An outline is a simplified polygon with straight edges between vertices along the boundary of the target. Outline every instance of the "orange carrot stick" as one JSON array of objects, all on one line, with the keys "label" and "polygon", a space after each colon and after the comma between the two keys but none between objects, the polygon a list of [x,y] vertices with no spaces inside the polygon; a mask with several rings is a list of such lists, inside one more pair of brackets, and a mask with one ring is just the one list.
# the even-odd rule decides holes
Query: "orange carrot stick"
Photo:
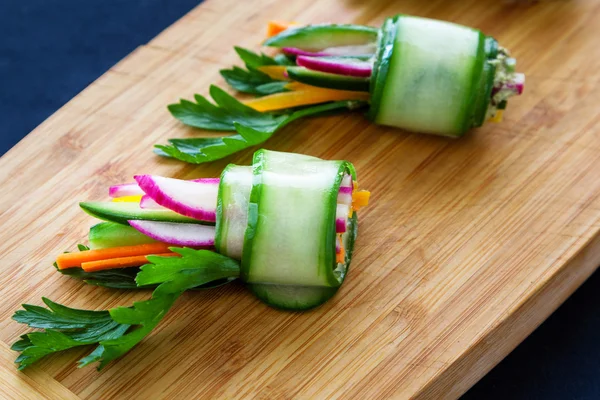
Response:
[{"label": "orange carrot stick", "polygon": [[358,210],[363,207],[368,206],[369,203],[370,193],[369,191],[361,190],[362,191],[357,191],[353,192],[352,197],[352,207],[354,210]]},{"label": "orange carrot stick", "polygon": [[345,250],[344,245],[341,234],[338,235],[340,246],[340,252],[338,253],[336,253],[336,262],[339,263],[344,263],[345,261]]},{"label": "orange carrot stick", "polygon": [[271,37],[276,35],[289,28],[292,26],[298,25],[299,24],[295,22],[273,21],[269,21],[267,28],[267,37]]},{"label": "orange carrot stick", "polygon": [[[143,265],[148,263],[147,255],[140,256],[136,256],[116,258],[85,262],[80,265],[85,272],[94,272],[104,270],[120,268],[135,267]],[[176,253],[170,252],[171,253],[153,254],[154,255],[168,257],[175,257],[180,255]]]},{"label": "orange carrot stick", "polygon": [[61,254],[57,257],[56,262],[59,269],[63,269],[77,267],[81,266],[82,263],[101,260],[137,256],[142,256],[169,252],[169,244],[159,242],[155,243],[110,248],[94,250],[90,250],[74,253],[67,253]]}]

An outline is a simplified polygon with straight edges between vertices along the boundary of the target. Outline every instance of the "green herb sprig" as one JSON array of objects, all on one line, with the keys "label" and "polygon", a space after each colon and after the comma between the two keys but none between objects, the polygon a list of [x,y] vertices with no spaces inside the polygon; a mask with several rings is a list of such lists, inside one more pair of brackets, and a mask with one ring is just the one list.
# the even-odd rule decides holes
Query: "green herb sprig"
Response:
[{"label": "green herb sprig", "polygon": [[240,269],[238,262],[225,256],[206,250],[194,250],[186,248],[170,248],[182,256],[177,258],[173,257],[147,256],[149,263],[142,267],[136,278],[137,286],[146,287],[152,285],[158,285],[154,291],[151,299],[134,303],[132,307],[119,307],[105,311],[92,311],[69,308],[44,298],[47,308],[26,304],[13,315],[13,319],[32,328],[38,328],[44,330],[23,335],[11,348],[21,353],[14,362],[19,364],[19,369],[24,369],[46,355],[80,346],[96,344],[96,349],[78,362],[80,367],[99,361],[98,369],[102,369],[108,363],[129,351],[155,328],[183,292],[213,282],[236,279],[239,275]]},{"label": "green herb sprig", "polygon": [[173,116],[187,125],[208,130],[231,131],[237,131],[237,134],[221,137],[213,137],[174,139],[168,139],[169,145],[155,145],[155,152],[160,155],[174,158],[191,163],[198,164],[218,160],[252,146],[260,144],[267,140],[278,130],[296,119],[356,107],[352,102],[344,101],[328,103],[277,114],[259,112],[245,105],[218,87],[213,85],[209,91],[215,105],[201,95],[195,95],[196,103],[186,100],[182,100],[177,104],[173,104],[168,107]]},{"label": "green herb sprig", "polygon": [[276,65],[283,66],[291,66],[296,64],[284,54],[279,54],[273,58],[261,53],[255,53],[249,50],[239,47],[234,47],[236,52],[245,64],[246,69],[235,66],[230,69],[224,69],[220,71],[221,75],[231,87],[241,92],[258,95],[265,95],[282,92],[286,90],[284,86],[290,82],[285,81],[275,80],[259,70],[260,67]]}]

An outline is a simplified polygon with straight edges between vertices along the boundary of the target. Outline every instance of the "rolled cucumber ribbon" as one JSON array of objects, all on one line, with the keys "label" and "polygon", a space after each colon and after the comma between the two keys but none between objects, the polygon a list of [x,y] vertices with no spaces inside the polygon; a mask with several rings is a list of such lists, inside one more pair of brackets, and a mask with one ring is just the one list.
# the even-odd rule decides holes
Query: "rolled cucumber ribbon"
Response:
[{"label": "rolled cucumber ribbon", "polygon": [[[525,75],[515,72],[515,59],[492,38],[475,29],[453,23],[405,15],[387,18],[380,30],[370,30],[360,25],[310,25],[302,27],[292,27],[267,40],[264,45],[279,47],[296,58],[300,67],[288,67],[288,77],[309,85],[346,90],[358,90],[367,82],[370,94],[368,117],[376,123],[422,133],[459,137],[472,128],[481,126],[489,119],[500,116],[508,98],[522,93]],[[370,54],[355,54],[372,50]],[[363,74],[371,68],[369,77]]]},{"label": "rolled cucumber ribbon", "polygon": [[353,165],[345,161],[327,161],[303,155],[260,150],[254,154],[253,167],[228,166],[222,174],[217,210],[216,237],[215,246],[219,253],[242,260],[241,277],[260,299],[276,307],[299,310],[317,306],[332,297],[343,282],[351,260],[353,246],[357,231],[357,220],[355,211],[348,216],[347,227],[341,237],[345,251],[344,262],[336,262],[336,214],[341,183],[345,175],[357,180]]},{"label": "rolled cucumber ribbon", "polygon": [[371,102],[369,117],[376,123],[404,128],[412,131],[449,136],[460,136],[473,127],[481,126],[495,107],[492,96],[497,70],[499,74],[506,74],[506,51],[499,50],[497,41],[478,30],[447,22],[408,16],[397,16],[386,20],[382,28],[370,86]]}]

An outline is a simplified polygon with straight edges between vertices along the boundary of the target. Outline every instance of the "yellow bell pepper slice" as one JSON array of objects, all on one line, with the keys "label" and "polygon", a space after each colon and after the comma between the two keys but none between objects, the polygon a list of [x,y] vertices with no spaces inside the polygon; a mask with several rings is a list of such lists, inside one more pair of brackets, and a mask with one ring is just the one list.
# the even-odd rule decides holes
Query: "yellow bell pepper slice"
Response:
[{"label": "yellow bell pepper slice", "polygon": [[355,100],[369,100],[369,93],[365,92],[348,91],[327,89],[317,88],[319,89],[299,89],[301,90],[278,93],[250,100],[245,102],[246,105],[258,111],[262,112],[286,109],[301,106],[323,103],[332,101]]},{"label": "yellow bell pepper slice", "polygon": [[267,75],[271,78],[276,80],[287,81],[290,79],[286,76],[285,77],[286,66],[270,65],[266,66],[262,66],[258,68],[259,71],[264,73]]},{"label": "yellow bell pepper slice", "polygon": [[489,119],[489,122],[495,123],[499,123],[502,122],[503,118],[503,114],[504,110],[497,110],[495,115]]},{"label": "yellow bell pepper slice", "polygon": [[353,192],[352,197],[352,209],[357,211],[361,208],[369,205],[370,193],[369,191],[361,190],[362,191],[357,191]]},{"label": "yellow bell pepper slice", "polygon": [[142,195],[134,195],[132,196],[127,196],[117,197],[112,199],[113,202],[135,202],[139,203],[141,201]]}]

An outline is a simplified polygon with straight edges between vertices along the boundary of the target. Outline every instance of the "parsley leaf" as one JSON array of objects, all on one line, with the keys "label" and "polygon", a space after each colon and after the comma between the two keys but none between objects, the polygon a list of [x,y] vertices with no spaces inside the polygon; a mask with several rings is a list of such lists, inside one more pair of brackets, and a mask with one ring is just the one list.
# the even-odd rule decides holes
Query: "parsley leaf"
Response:
[{"label": "parsley leaf", "polygon": [[238,91],[251,94],[264,95],[276,93],[285,91],[284,86],[290,82],[276,80],[270,77],[266,74],[258,70],[259,67],[273,65],[296,65],[286,56],[281,54],[273,58],[263,54],[258,54],[246,49],[239,47],[235,47],[235,50],[245,64],[246,69],[234,66],[230,69],[224,69],[219,71],[228,84]]},{"label": "parsley leaf", "polygon": [[209,92],[216,105],[207,100],[206,98],[200,95],[195,95],[196,104],[186,100],[182,100],[177,104],[172,104],[167,107],[172,115],[187,125],[207,130],[230,131],[235,131],[235,122],[265,130],[277,127],[286,117],[279,115],[259,112],[250,107],[245,105],[226,92],[215,85],[211,85]]},{"label": "parsley leaf", "polygon": [[25,368],[46,355],[79,346],[93,344],[99,345],[90,355],[80,360],[80,367],[95,362],[100,362],[99,369],[128,351],[143,339],[163,318],[180,295],[185,291],[211,282],[234,279],[239,276],[239,263],[227,257],[207,250],[194,250],[186,248],[170,248],[180,254],[180,258],[148,256],[149,264],[142,267],[136,278],[138,286],[158,285],[149,300],[136,302],[130,307],[120,307],[105,311],[78,310],[60,305],[47,299],[42,299],[48,308],[26,304],[13,315],[13,319],[34,328],[41,328],[45,331],[31,333],[21,336],[20,340],[13,344],[12,349],[21,353],[16,360],[20,369]]},{"label": "parsley leaf", "polygon": [[210,89],[210,94],[216,104],[216,106],[200,95],[195,95],[196,103],[184,100],[177,104],[170,105],[169,109],[175,118],[188,125],[206,130],[235,130],[238,134],[222,137],[214,137],[175,139],[168,139],[169,145],[155,145],[155,153],[160,155],[174,158],[191,163],[198,164],[217,160],[268,140],[277,130],[299,118],[344,109],[355,108],[355,102],[342,101],[322,104],[301,109],[296,111],[278,114],[270,113],[261,113],[245,105],[218,87],[213,85]]},{"label": "parsley leaf", "polygon": [[42,298],[48,308],[25,304],[23,306],[24,310],[19,310],[13,315],[13,319],[20,323],[26,324],[31,327],[45,329],[43,332],[33,332],[22,336],[10,349],[21,352],[15,362],[19,363],[20,371],[46,355],[79,346],[91,344],[104,340],[109,340],[123,335],[130,326],[121,324],[112,320],[108,311],[95,311],[79,310],[63,306],[46,298]]}]

